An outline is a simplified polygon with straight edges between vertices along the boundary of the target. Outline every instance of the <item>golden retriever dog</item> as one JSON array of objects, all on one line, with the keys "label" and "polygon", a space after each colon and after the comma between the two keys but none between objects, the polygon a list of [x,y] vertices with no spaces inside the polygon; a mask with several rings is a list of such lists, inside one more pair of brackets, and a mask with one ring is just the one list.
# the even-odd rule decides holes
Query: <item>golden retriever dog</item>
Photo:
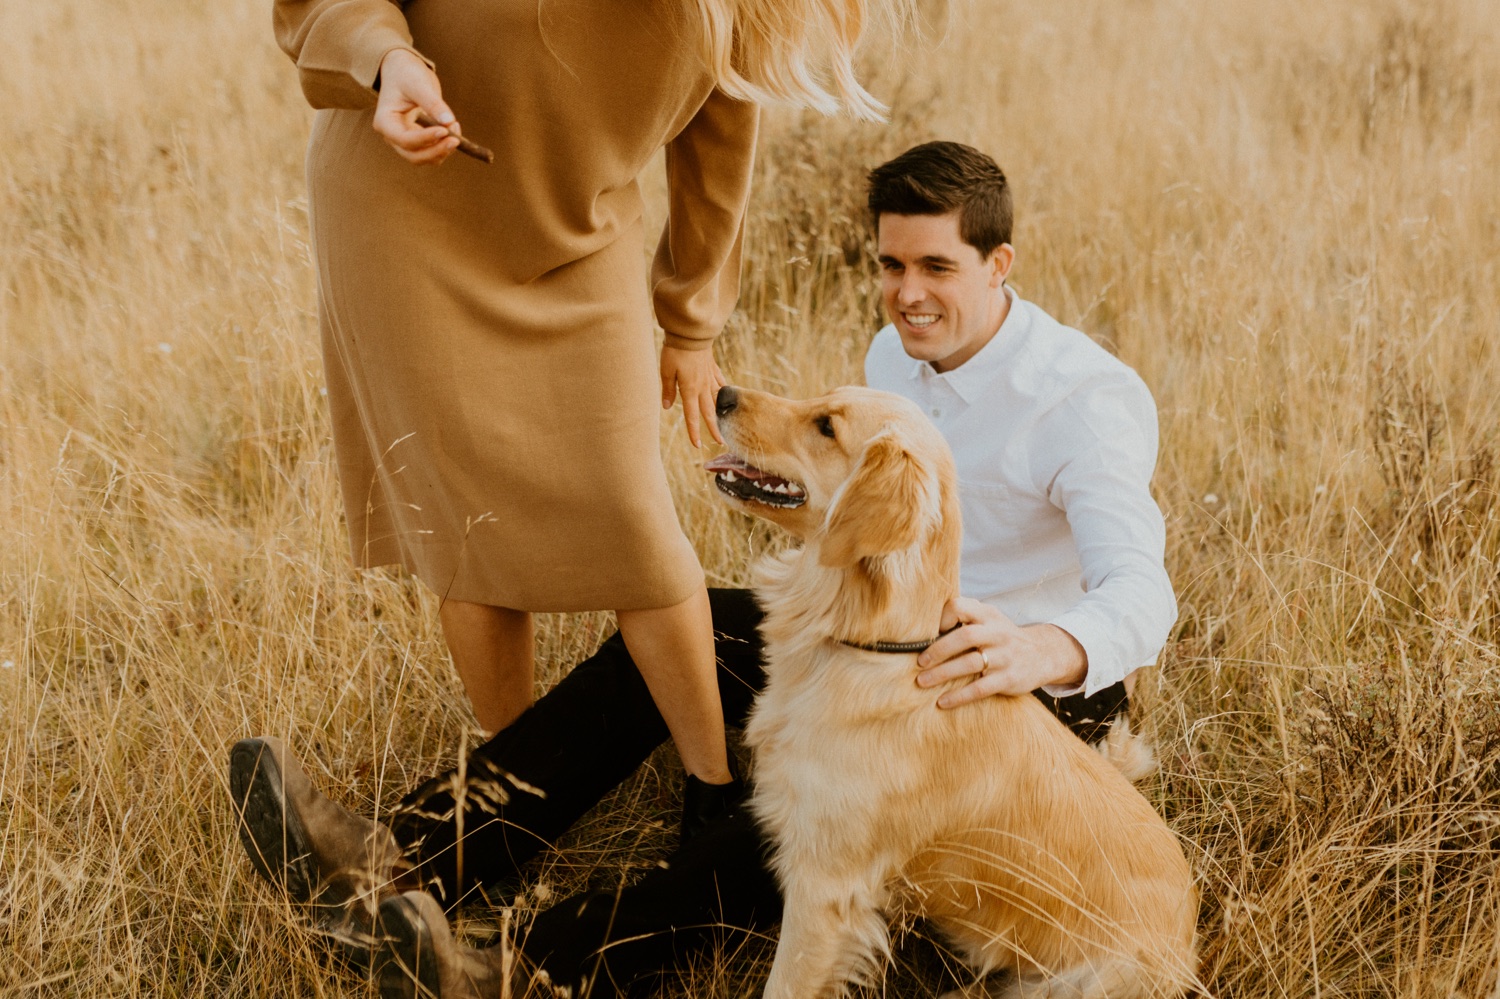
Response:
[{"label": "golden retriever dog", "polygon": [[941,690],[916,686],[916,654],[871,650],[878,643],[924,642],[936,637],[944,603],[958,592],[961,524],[952,458],[945,441],[914,405],[892,394],[850,387],[804,402],[728,387],[719,394],[719,424],[730,451],[706,465],[735,504],[782,527],[804,543],[757,566],[756,590],[763,607],[767,683],[745,731],[754,759],[753,812],[776,845],[772,863],[786,897],[782,929],[765,996],[771,999],[840,995],[849,982],[871,982],[889,953],[889,921],[921,916],[937,928],[976,975],[956,996],[1178,997],[1195,979],[1196,892],[1182,848],[1158,813],[1118,768],[1071,733],[1035,697],[993,697],[946,712],[934,704]]}]

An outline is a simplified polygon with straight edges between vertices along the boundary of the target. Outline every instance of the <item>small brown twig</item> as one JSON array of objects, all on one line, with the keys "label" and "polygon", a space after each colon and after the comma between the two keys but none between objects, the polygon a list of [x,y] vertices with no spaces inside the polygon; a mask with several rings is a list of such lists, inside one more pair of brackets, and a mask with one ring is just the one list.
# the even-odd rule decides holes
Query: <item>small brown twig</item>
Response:
[{"label": "small brown twig", "polygon": [[[487,164],[493,163],[494,155],[490,149],[473,142],[460,135],[456,135],[459,141],[458,151]],[[423,127],[444,127],[425,112],[419,112],[416,118],[416,123]],[[449,134],[455,134],[449,126]]]}]

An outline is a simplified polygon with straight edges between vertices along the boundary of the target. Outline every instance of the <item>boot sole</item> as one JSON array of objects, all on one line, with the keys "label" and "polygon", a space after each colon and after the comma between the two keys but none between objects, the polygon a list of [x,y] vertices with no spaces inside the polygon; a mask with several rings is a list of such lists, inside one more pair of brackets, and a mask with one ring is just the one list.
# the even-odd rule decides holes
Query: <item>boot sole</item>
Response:
[{"label": "boot sole", "polygon": [[230,753],[230,788],[233,802],[239,813],[239,833],[241,841],[255,869],[266,880],[283,888],[295,903],[308,903],[314,900],[319,879],[305,827],[285,799],[283,771],[265,739],[251,738],[236,742]]},{"label": "boot sole", "polygon": [[402,896],[392,896],[381,902],[376,919],[379,947],[373,959],[375,977],[379,986],[381,999],[441,999],[441,987],[438,958],[427,923],[416,906]]},{"label": "boot sole", "polygon": [[369,970],[371,948],[367,927],[346,924],[348,895],[322,886],[303,821],[286,797],[283,770],[267,740],[252,737],[236,743],[230,753],[230,789],[240,816],[239,833],[242,844],[259,876],[283,889],[294,903],[310,905],[315,923],[338,957],[361,974]]}]

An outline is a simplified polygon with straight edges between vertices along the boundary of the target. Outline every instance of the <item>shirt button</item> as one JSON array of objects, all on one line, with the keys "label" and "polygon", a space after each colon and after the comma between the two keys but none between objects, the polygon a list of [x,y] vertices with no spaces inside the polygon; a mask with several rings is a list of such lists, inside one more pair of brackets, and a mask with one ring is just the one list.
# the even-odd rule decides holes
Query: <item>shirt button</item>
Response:
[{"label": "shirt button", "polygon": [[941,413],[940,409],[934,408],[930,410],[932,417],[941,417]]}]

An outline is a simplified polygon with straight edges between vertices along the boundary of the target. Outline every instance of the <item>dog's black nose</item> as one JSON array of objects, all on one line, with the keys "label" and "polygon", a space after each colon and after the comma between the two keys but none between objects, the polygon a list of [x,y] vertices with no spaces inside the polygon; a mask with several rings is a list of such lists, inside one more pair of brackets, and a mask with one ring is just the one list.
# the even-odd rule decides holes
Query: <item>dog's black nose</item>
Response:
[{"label": "dog's black nose", "polygon": [[721,418],[726,416],[737,408],[739,400],[738,390],[732,386],[726,385],[719,389],[716,398],[716,415]]}]

